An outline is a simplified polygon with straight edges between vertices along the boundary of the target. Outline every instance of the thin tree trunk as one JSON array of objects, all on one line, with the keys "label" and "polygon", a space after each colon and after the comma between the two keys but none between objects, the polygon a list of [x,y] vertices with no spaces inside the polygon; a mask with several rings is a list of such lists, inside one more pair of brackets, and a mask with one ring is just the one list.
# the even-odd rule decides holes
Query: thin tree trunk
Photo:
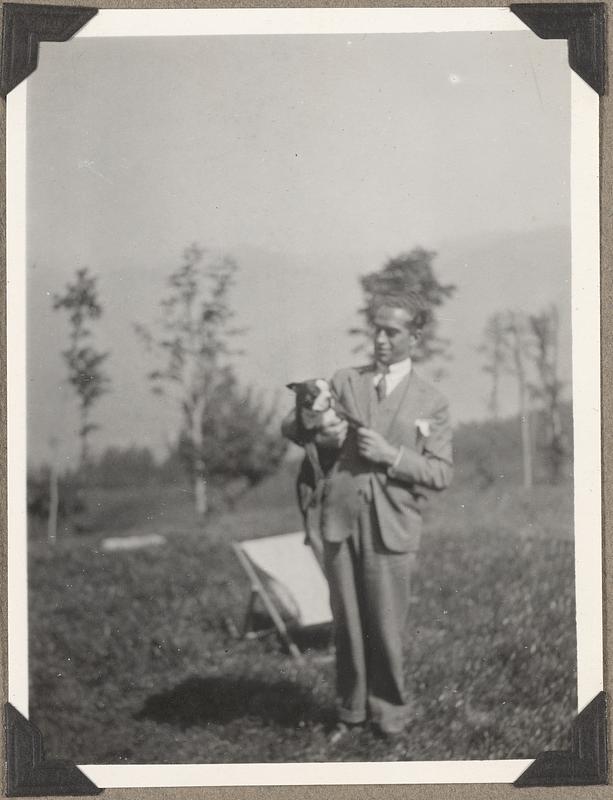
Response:
[{"label": "thin tree trunk", "polygon": [[205,401],[203,397],[196,399],[191,417],[191,434],[194,457],[193,461],[194,481],[194,492],[196,512],[199,517],[204,517],[208,510],[208,501],[206,479],[206,467],[202,452],[203,441],[202,430],[202,421],[205,408]]},{"label": "thin tree trunk", "polygon": [[528,489],[532,487],[533,483],[532,452],[532,440],[529,409],[525,408],[520,412],[521,425],[522,445],[523,477],[523,482],[524,488]]},{"label": "thin tree trunk", "polygon": [[82,410],[81,415],[80,449],[79,465],[82,472],[89,460],[89,445],[87,429],[88,421],[88,416],[87,411]]},{"label": "thin tree trunk", "polygon": [[208,502],[206,480],[203,474],[196,473],[194,479],[194,489],[196,513],[197,513],[199,517],[204,517],[208,510]]},{"label": "thin tree trunk", "polygon": [[550,401],[550,418],[551,425],[550,448],[551,474],[552,482],[557,483],[560,479],[565,452],[560,409],[560,396],[561,386],[558,379],[559,318],[557,307],[553,304],[550,311],[551,328],[550,335],[551,352]]},{"label": "thin tree trunk", "polygon": [[57,524],[59,501],[57,464],[57,442],[53,439],[51,442],[52,455],[49,478],[49,495],[50,499],[49,504],[48,529],[48,543],[55,544],[57,537]]},{"label": "thin tree trunk", "polygon": [[514,319],[512,327],[514,338],[514,357],[519,393],[519,411],[521,426],[522,458],[523,468],[523,487],[529,490],[533,484],[532,451],[532,439],[528,405],[527,400],[527,391],[524,362],[523,357],[521,335],[518,322]]},{"label": "thin tree trunk", "polygon": [[503,334],[501,328],[501,321],[497,314],[494,320],[494,343],[492,371],[492,375],[493,383],[491,404],[492,402],[492,413],[495,420],[499,419],[499,389],[501,365],[502,365],[504,358],[502,351],[502,338]]},{"label": "thin tree trunk", "polygon": [[493,379],[493,385],[490,405],[493,417],[496,421],[499,417],[499,368],[497,362],[493,369],[492,377]]}]

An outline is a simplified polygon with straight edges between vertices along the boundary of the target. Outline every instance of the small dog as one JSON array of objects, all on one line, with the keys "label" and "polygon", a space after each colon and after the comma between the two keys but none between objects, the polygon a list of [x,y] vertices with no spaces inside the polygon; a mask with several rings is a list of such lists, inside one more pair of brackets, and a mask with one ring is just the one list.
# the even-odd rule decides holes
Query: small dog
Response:
[{"label": "small dog", "polygon": [[304,520],[306,540],[324,570],[323,545],[320,528],[321,524],[316,511],[317,504],[325,490],[325,479],[332,473],[341,452],[333,448],[317,447],[315,437],[322,427],[343,420],[347,421],[351,429],[362,427],[362,423],[345,412],[328,381],[321,379],[312,379],[307,381],[290,383],[286,386],[295,393],[296,405],[295,413],[297,440],[304,448],[305,454],[297,479],[296,486],[299,506]]},{"label": "small dog", "polygon": [[317,480],[323,478],[330,470],[335,460],[337,454],[333,451],[318,450],[314,441],[316,433],[327,425],[346,420],[351,427],[361,427],[362,423],[348,415],[341,406],[328,381],[321,379],[312,379],[301,382],[293,382],[286,386],[296,394],[296,420],[298,439],[303,445],[313,468]]}]

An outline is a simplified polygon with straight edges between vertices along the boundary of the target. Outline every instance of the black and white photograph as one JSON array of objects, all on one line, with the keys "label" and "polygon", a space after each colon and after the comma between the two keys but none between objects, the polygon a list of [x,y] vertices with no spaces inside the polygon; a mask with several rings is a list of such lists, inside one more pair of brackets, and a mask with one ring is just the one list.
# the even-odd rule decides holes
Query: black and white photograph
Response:
[{"label": "black and white photograph", "polygon": [[8,98],[9,144],[16,156],[9,197],[9,412],[23,408],[9,417],[10,498],[9,701],[41,731],[48,754],[75,763],[99,786],[277,783],[514,782],[541,752],[568,749],[572,721],[602,688],[598,291],[598,95],[570,68],[567,40],[540,38],[507,9],[260,10],[248,11],[101,11],[68,42],[41,42],[37,68]]}]

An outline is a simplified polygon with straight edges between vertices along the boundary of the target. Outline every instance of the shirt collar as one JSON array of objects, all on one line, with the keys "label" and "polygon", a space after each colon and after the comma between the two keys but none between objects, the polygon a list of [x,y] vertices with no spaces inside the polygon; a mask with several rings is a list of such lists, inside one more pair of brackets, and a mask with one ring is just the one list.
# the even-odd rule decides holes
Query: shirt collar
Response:
[{"label": "shirt collar", "polygon": [[395,377],[402,378],[410,373],[412,366],[412,360],[410,357],[406,359],[389,365],[385,371],[380,365],[377,365],[377,372],[384,372]]}]

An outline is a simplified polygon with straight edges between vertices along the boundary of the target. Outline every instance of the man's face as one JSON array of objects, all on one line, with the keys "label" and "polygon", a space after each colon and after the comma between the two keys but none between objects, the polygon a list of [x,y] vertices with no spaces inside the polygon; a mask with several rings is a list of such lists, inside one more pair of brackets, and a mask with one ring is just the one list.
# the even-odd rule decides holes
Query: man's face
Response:
[{"label": "man's face", "polygon": [[373,321],[374,325],[374,344],[376,361],[381,364],[387,366],[409,358],[418,340],[416,333],[410,329],[412,319],[409,313],[405,309],[392,307],[381,307],[376,313]]}]

